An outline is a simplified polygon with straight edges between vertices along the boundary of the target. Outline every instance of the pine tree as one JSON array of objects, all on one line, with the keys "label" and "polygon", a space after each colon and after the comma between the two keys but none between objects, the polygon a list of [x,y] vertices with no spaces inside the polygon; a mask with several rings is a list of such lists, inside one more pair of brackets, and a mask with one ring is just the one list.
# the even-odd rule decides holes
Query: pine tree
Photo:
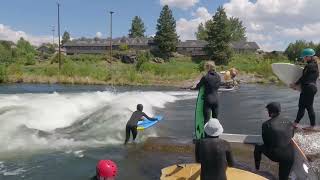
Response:
[{"label": "pine tree", "polygon": [[61,45],[62,43],[62,45],[69,41],[70,41],[70,36],[69,32],[65,31],[62,37]]},{"label": "pine tree", "polygon": [[246,41],[247,37],[246,36],[246,28],[243,26],[242,21],[239,20],[239,18],[231,17],[229,20],[230,24],[231,36],[231,41]]},{"label": "pine tree", "polygon": [[200,23],[198,27],[198,29],[196,33],[195,33],[197,40],[206,40],[208,35],[207,32],[207,31],[203,23]]},{"label": "pine tree", "polygon": [[207,39],[208,44],[205,49],[211,60],[213,60],[218,64],[227,64],[231,57],[232,53],[231,48],[230,50],[231,35],[230,24],[224,9],[221,7],[219,7],[216,13],[213,17],[212,21],[210,21],[207,25],[208,36]]},{"label": "pine tree", "polygon": [[178,42],[178,36],[176,32],[176,22],[168,5],[165,5],[162,10],[159,17],[157,25],[157,30],[156,34],[155,39],[154,39],[159,49],[159,50],[163,57],[167,59],[170,55],[171,53],[176,51],[176,49]]},{"label": "pine tree", "polygon": [[133,20],[132,21],[131,29],[129,31],[129,37],[133,38],[138,37],[144,37],[144,34],[146,30],[144,24],[142,20],[139,16],[135,16]]}]

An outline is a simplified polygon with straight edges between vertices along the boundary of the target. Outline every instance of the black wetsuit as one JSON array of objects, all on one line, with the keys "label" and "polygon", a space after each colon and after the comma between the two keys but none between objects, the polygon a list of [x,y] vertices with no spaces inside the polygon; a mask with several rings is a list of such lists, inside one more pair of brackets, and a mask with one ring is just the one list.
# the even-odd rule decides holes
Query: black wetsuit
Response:
[{"label": "black wetsuit", "polygon": [[307,109],[310,121],[311,126],[315,126],[315,114],[313,106],[314,101],[314,97],[317,92],[317,88],[316,83],[319,76],[319,71],[317,62],[314,60],[308,62],[303,71],[303,75],[296,83],[296,85],[301,85],[301,91],[299,101],[299,108],[295,122],[299,123],[301,119],[302,119],[305,113],[305,109]]},{"label": "black wetsuit", "polygon": [[142,120],[143,117],[145,117],[149,120],[154,121],[158,119],[152,118],[151,118],[144,113],[145,112],[139,111],[138,110],[134,112],[133,113],[126,125],[126,135],[125,144],[127,143],[130,137],[130,132],[131,132],[133,136],[133,139],[134,141],[137,135],[137,125],[138,121]]},{"label": "black wetsuit", "polygon": [[279,180],[288,180],[289,174],[294,161],[294,148],[291,142],[291,140],[294,134],[294,130],[291,122],[284,118],[277,116],[263,123],[262,128],[262,136],[264,143],[263,145],[256,145],[254,152],[255,163],[256,169],[260,168],[261,155],[262,153],[266,156],[271,160],[279,163]]},{"label": "black wetsuit", "polygon": [[204,106],[203,110],[204,116],[204,123],[206,123],[210,118],[210,114],[212,111],[212,117],[214,118],[218,118],[218,90],[220,86],[221,82],[221,78],[220,78],[219,74],[214,71],[210,71],[204,76],[203,76],[199,83],[197,85],[195,89],[200,89],[200,87],[204,85],[205,86],[204,101]]},{"label": "black wetsuit", "polygon": [[201,164],[201,180],[225,180],[227,179],[226,174],[226,170],[228,166],[231,167],[234,165],[234,160],[232,155],[231,148],[228,142],[224,140],[220,139],[216,137],[209,137],[197,141],[196,143],[196,147],[195,151],[196,161]]}]

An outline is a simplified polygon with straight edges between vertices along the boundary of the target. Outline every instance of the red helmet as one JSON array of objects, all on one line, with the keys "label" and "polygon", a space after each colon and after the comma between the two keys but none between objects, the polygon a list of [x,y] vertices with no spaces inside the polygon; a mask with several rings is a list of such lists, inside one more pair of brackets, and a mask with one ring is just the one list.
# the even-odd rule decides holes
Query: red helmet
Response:
[{"label": "red helmet", "polygon": [[117,166],[113,161],[109,160],[100,160],[97,165],[96,168],[97,178],[99,179],[103,179],[115,177],[117,174]]}]

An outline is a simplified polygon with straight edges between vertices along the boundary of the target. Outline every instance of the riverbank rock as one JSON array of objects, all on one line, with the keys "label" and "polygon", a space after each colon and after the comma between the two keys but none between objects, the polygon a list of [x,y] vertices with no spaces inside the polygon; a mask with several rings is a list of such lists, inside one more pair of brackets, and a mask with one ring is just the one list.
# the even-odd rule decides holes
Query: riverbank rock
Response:
[{"label": "riverbank rock", "polygon": [[137,58],[136,59],[136,55],[122,55],[121,58],[121,62],[127,64],[131,64],[135,63]]}]

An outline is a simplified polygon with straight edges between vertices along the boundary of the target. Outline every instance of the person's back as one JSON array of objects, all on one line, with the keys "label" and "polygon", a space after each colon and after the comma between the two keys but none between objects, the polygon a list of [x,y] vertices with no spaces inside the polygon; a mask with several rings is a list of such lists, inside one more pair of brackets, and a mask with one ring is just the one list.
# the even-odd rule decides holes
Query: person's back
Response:
[{"label": "person's back", "polygon": [[203,139],[197,140],[196,145],[195,154],[197,162],[201,163],[201,180],[213,180],[211,179],[220,180],[226,180],[226,170],[228,166],[233,166],[234,163],[229,143],[219,138],[219,134],[220,136],[223,132],[223,128],[217,119],[212,118],[204,125],[204,130],[207,136]]},{"label": "person's back", "polygon": [[262,128],[262,137],[265,145],[270,148],[278,148],[285,147],[290,143],[293,136],[294,129],[291,122],[284,117],[280,115],[277,116],[263,123]]},{"label": "person's back", "polygon": [[221,83],[221,79],[218,73],[214,71],[210,71],[204,76],[205,82],[204,80],[205,90],[205,95],[207,96],[216,95],[217,92],[219,88]]},{"label": "person's back", "polygon": [[228,166],[233,166],[233,161],[231,157],[231,148],[229,144],[229,143],[224,140],[217,138],[204,138],[206,139],[201,139],[198,143],[199,162],[201,163],[201,180],[209,180],[213,179],[218,180],[223,180],[227,179],[226,177],[226,173],[225,173]]},{"label": "person's back", "polygon": [[273,161],[279,163],[279,180],[288,180],[289,175],[294,161],[294,148],[291,142],[291,138],[293,137],[294,133],[294,129],[292,123],[287,120],[287,119],[280,116],[281,108],[280,103],[276,102],[271,102],[266,107],[268,111],[269,117],[272,117],[268,121],[264,122],[262,126],[262,137],[265,144],[259,145],[255,145],[254,154],[255,164],[256,170],[260,170],[261,155],[263,154]]},{"label": "person's back", "polygon": [[127,121],[127,125],[134,126],[136,126],[139,120],[140,121],[141,121],[143,117],[147,117],[147,115],[143,112],[139,110],[137,110],[133,112],[128,122]]}]

